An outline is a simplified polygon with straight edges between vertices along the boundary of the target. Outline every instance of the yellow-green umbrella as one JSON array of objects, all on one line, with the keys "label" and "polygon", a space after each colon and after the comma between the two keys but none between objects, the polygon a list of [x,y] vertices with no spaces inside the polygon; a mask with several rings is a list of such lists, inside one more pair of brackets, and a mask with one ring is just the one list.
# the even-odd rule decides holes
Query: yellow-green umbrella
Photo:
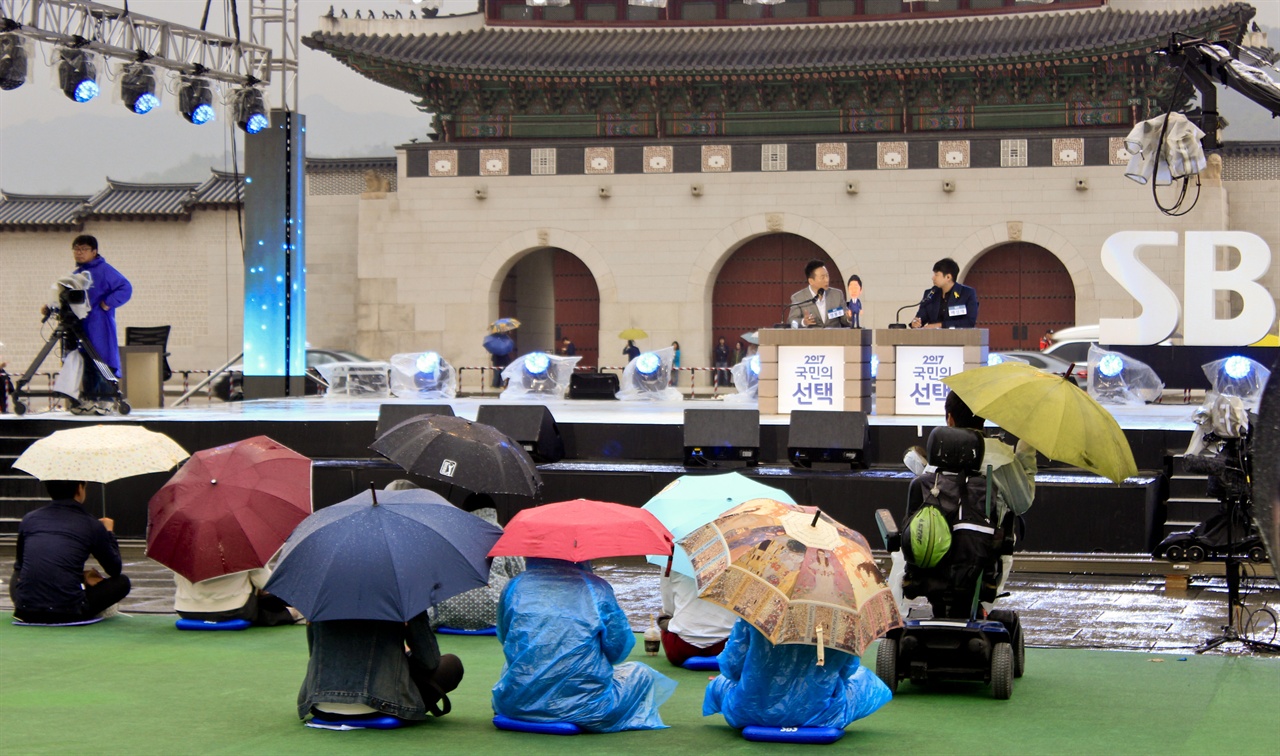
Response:
[{"label": "yellow-green umbrella", "polygon": [[643,339],[648,338],[648,333],[638,328],[629,328],[619,333],[619,338],[629,340]]},{"label": "yellow-green umbrella", "polygon": [[1138,472],[1127,438],[1111,413],[1073,383],[1064,378],[1021,363],[1007,363],[973,369],[942,379],[974,412],[1029,443],[1046,456],[1099,474],[1117,483]]}]

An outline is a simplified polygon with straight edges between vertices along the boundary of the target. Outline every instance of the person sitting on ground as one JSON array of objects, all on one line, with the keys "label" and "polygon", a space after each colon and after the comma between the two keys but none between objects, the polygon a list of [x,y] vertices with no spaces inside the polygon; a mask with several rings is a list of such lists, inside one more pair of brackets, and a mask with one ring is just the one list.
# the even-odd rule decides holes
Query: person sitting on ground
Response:
[{"label": "person sitting on ground", "polygon": [[674,571],[660,578],[663,617],[658,620],[662,631],[662,647],[671,665],[680,666],[690,658],[698,656],[715,656],[722,651],[737,616],[722,607],[699,598],[695,578]]},{"label": "person sitting on ground", "polygon": [[[19,526],[13,577],[10,586],[15,618],[25,622],[39,624],[65,624],[86,621],[96,617],[125,598],[132,587],[125,574],[111,518],[94,519],[82,506],[86,496],[86,484],[81,481],[46,481],[44,485],[53,502],[25,515]],[[90,556],[94,557],[107,576],[85,565]]]},{"label": "person sitting on ground", "polygon": [[266,567],[229,574],[195,582],[175,573],[175,611],[181,618],[209,622],[219,622],[242,619],[260,626],[273,626],[296,623],[303,616],[279,598],[266,592],[263,588],[271,577],[271,570]]},{"label": "person sitting on ground", "polygon": [[310,656],[306,675],[298,696],[297,709],[300,719],[306,719],[309,715],[330,721],[343,721],[385,715],[413,721],[426,719],[428,712],[437,717],[447,715],[452,708],[447,694],[457,688],[463,677],[463,665],[457,656],[450,654],[441,655],[426,612],[422,612],[407,623],[375,620],[333,620],[312,622],[307,627],[307,639]]},{"label": "person sitting on ground", "polygon": [[721,713],[729,725],[739,729],[748,726],[785,727],[831,727],[840,729],[875,712],[893,697],[888,688],[874,673],[862,666],[857,656],[831,648],[825,649],[825,664],[818,667],[816,646],[794,644],[774,645],[759,630],[740,618],[734,625],[723,652],[719,656],[720,675],[710,682],[704,694],[703,716]]},{"label": "person sitting on ground", "polygon": [[589,564],[552,559],[529,558],[526,571],[511,580],[500,598],[497,636],[502,643],[506,663],[501,677],[491,691],[494,712],[515,719],[539,722],[570,722],[592,733],[665,728],[658,709],[673,694],[676,683],[640,662],[621,663],[635,646],[635,637],[609,583],[594,575]]},{"label": "person sitting on ground", "polygon": [[[522,556],[494,557],[491,563],[488,584],[442,601],[435,607],[432,620],[433,628],[443,627],[467,630],[477,630],[496,627],[497,621],[497,607],[500,596],[510,580],[525,570],[525,561]],[[492,498],[486,494],[478,493],[469,496],[464,502],[462,508],[492,524],[500,527]]]}]

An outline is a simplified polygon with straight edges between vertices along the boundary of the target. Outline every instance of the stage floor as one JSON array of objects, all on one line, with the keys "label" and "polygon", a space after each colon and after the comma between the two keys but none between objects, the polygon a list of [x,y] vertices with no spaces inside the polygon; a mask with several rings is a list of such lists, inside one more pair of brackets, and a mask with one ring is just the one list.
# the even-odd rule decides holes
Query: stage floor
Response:
[{"label": "stage floor", "polygon": [[[182,421],[187,422],[359,422],[376,421],[381,404],[450,404],[457,416],[475,420],[480,406],[487,404],[545,404],[558,423],[681,426],[685,409],[755,409],[754,405],[743,405],[717,399],[691,400],[680,402],[638,402],[571,400],[554,400],[543,402],[511,402],[492,397],[429,401],[392,398],[354,398],[307,397],[225,402],[198,403],[179,408],[135,409],[127,416],[78,416],[62,410],[30,411],[22,418],[6,415],[5,420],[63,420],[76,423],[121,421],[142,422]],[[1137,407],[1109,407],[1121,427],[1127,431],[1193,431],[1192,414],[1199,404],[1156,404]],[[944,418],[936,415],[871,415],[867,419],[871,426],[930,427],[944,424]],[[788,415],[761,415],[760,425],[784,426],[790,424]]]}]

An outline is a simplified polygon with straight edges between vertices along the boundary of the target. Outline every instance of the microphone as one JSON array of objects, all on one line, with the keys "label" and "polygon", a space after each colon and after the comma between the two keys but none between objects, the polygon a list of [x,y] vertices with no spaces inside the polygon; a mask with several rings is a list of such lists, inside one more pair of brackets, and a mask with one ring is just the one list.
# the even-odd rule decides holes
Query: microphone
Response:
[{"label": "microphone", "polygon": [[784,309],[784,321],[774,327],[785,328],[789,326],[789,314],[791,309],[815,302],[825,294],[825,288],[820,288],[815,296],[807,300],[800,302],[795,302],[787,304]]},{"label": "microphone", "polygon": [[920,301],[916,303],[906,305],[898,309],[895,318],[895,322],[888,327],[891,329],[905,329],[909,326],[900,322],[901,313],[906,309],[913,307],[918,307],[932,300],[932,299],[939,290],[935,287],[931,287]]}]

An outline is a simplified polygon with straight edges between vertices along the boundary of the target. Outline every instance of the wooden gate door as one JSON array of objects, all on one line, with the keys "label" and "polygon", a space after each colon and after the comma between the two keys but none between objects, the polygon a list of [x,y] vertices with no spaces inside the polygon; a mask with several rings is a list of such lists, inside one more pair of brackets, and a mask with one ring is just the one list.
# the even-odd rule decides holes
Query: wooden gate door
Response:
[{"label": "wooden gate door", "polygon": [[[806,263],[813,258],[824,261],[833,287],[844,290],[844,277],[826,252],[810,240],[793,234],[779,233],[759,237],[745,243],[725,263],[718,274],[713,293],[713,331],[711,343],[712,351],[720,337],[724,337],[731,351],[743,333],[777,324],[786,318],[785,308],[794,292],[806,286],[804,271]],[[710,365],[711,353],[706,357]]]},{"label": "wooden gate door", "polygon": [[[560,348],[563,338],[571,338],[576,348],[576,352],[581,358],[578,364],[582,366],[599,366],[599,300],[598,287],[591,272],[581,260],[568,251],[556,248],[554,252],[553,267],[554,271],[556,351]],[[621,341],[618,345],[620,359]]]},{"label": "wooden gate door", "polygon": [[992,249],[981,256],[962,282],[976,289],[980,303],[979,326],[989,330],[989,347],[991,351],[1020,350],[1038,350],[1040,337],[1051,329],[1058,330],[1075,324],[1075,294],[1074,285],[1066,268],[1052,253],[1040,246],[1023,242],[1011,242]]}]

